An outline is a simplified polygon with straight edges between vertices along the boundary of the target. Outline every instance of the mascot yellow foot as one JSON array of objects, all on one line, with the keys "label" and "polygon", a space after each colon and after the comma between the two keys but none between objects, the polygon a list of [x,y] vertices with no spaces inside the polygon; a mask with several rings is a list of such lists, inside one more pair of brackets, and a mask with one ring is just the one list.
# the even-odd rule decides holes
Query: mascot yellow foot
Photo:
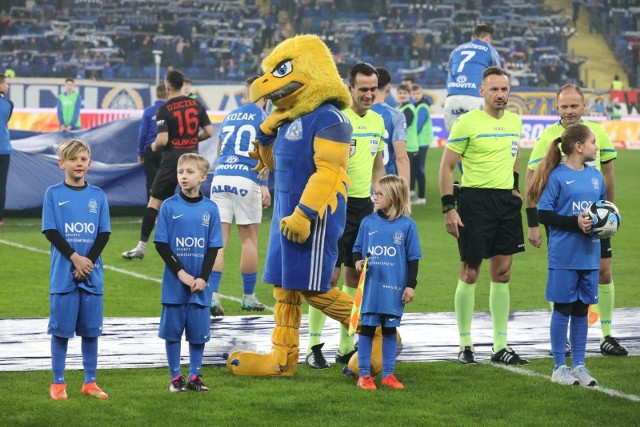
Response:
[{"label": "mascot yellow foot", "polygon": [[230,353],[227,359],[227,368],[234,374],[244,376],[293,376],[296,371],[299,354],[299,329],[301,321],[301,295],[299,291],[284,290],[279,287],[274,287],[274,297],[276,301],[274,312],[275,327],[272,333],[272,351],[267,354],[262,354],[240,350]]}]

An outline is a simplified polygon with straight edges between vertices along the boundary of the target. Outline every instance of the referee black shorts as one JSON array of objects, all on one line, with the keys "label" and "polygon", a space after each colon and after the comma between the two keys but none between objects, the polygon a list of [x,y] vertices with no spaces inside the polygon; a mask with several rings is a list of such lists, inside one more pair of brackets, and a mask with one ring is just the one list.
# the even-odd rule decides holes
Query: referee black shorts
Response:
[{"label": "referee black shorts", "polygon": [[458,243],[460,256],[462,261],[482,259],[487,259],[497,255],[511,255],[525,250],[521,209],[523,200],[512,194],[511,190],[504,190],[463,188],[458,203],[458,212],[464,227],[460,227],[460,236]]},{"label": "referee black shorts", "polygon": [[357,198],[349,197],[347,200],[346,221],[344,231],[342,236],[338,242],[338,258],[336,263],[336,267],[340,267],[343,263],[347,267],[354,268],[352,253],[361,222],[365,217],[373,212],[373,201],[369,198]]},{"label": "referee black shorts", "polygon": [[182,151],[170,150],[163,153],[161,161],[151,189],[151,197],[161,200],[165,200],[175,194],[178,182],[177,177],[177,166],[179,157],[183,154],[196,151]]}]

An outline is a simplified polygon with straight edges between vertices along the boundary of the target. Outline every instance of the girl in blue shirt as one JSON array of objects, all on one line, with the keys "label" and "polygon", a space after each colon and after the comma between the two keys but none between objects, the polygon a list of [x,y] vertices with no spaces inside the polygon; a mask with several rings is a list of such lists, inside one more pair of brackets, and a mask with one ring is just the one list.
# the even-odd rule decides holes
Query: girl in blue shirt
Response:
[{"label": "girl in blue shirt", "polygon": [[380,326],[382,334],[383,374],[382,385],[397,389],[403,389],[404,385],[398,381],[394,374],[397,346],[396,329],[400,324],[405,304],[412,301],[417,283],[418,263],[422,255],[416,225],[409,216],[410,212],[409,188],[405,179],[394,175],[388,175],[378,180],[374,186],[374,213],[364,218],[360,226],[353,250],[353,259],[357,271],[361,273],[364,253],[369,259],[361,312],[361,328],[359,342],[359,374],[358,387],[372,391],[377,388],[371,375],[371,359],[372,343],[376,327]]},{"label": "girl in blue shirt", "polygon": [[[598,150],[594,135],[586,125],[576,124],[568,127],[552,144],[540,167],[536,170],[529,193],[530,198],[538,203],[539,221],[549,227],[548,258],[548,277],[545,297],[554,304],[550,327],[551,345],[554,361],[553,382],[566,385],[596,386],[597,382],[584,365],[588,327],[587,318],[589,304],[598,304],[598,281],[600,261],[600,240],[590,235],[593,222],[586,210],[592,202],[606,198],[603,176],[598,170],[585,164],[596,159]],[[565,365],[565,345],[568,329],[573,356],[571,370]],[[562,164],[563,152],[567,157]]]}]

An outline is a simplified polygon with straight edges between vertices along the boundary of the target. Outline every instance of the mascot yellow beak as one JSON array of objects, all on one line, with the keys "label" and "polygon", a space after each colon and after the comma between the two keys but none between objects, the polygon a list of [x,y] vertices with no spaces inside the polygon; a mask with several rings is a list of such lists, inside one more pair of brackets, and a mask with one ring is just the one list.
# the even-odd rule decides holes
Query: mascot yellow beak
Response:
[{"label": "mascot yellow beak", "polygon": [[294,104],[296,100],[309,84],[309,79],[296,69],[295,60],[287,58],[279,63],[272,69],[267,71],[252,84],[250,94],[252,103],[262,98],[271,99],[273,104],[282,109],[288,109]]}]

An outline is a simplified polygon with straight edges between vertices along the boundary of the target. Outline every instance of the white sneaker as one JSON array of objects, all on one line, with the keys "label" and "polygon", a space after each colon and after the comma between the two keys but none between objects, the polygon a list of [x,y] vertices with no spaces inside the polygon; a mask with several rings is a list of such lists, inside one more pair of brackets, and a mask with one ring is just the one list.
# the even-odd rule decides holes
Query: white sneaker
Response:
[{"label": "white sneaker", "polygon": [[145,255],[145,249],[141,249],[137,246],[131,250],[122,253],[122,257],[129,260],[136,259],[143,259]]},{"label": "white sneaker", "polygon": [[426,203],[426,199],[424,198],[416,198],[410,202],[412,203],[410,204],[415,205],[425,205]]},{"label": "white sneaker", "polygon": [[580,365],[572,369],[572,375],[579,381],[580,385],[587,387],[592,387],[598,385],[597,381],[591,374],[587,368],[583,365]]},{"label": "white sneaker", "polygon": [[578,379],[573,375],[571,370],[565,365],[562,365],[552,372],[551,381],[558,384],[565,385],[579,385],[580,383]]}]

